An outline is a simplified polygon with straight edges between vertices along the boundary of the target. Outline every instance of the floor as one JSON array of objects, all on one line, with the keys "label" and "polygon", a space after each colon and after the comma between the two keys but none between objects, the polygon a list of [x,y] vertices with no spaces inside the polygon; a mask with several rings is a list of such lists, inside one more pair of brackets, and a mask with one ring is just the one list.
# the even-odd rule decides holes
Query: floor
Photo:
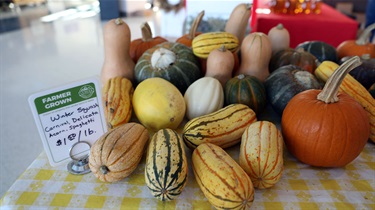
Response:
[{"label": "floor", "polygon": [[[40,21],[40,17],[49,13],[44,5],[33,8],[22,8],[17,15],[20,29],[13,29],[0,33],[0,160],[1,164],[0,177],[0,197],[2,197],[12,184],[44,149],[34,122],[28,102],[28,97],[32,94],[43,90],[90,77],[99,75],[103,61],[102,25],[106,22],[101,20],[99,14],[84,15],[72,17],[70,16],[46,23]],[[141,37],[139,26],[143,21],[151,21],[149,16],[123,18],[132,30],[132,39]]]}]

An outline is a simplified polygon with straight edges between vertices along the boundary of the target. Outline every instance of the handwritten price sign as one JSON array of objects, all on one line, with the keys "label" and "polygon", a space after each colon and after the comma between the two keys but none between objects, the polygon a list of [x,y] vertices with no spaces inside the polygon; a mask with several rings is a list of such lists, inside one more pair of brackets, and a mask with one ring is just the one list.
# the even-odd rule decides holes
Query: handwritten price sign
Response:
[{"label": "handwritten price sign", "polygon": [[[100,136],[106,132],[106,128],[101,100],[98,79],[89,79],[49,90],[34,94],[29,97],[29,103],[46,152],[48,156],[51,165],[56,166],[71,160],[69,152],[73,144],[80,141],[84,141],[89,142],[91,146]],[[78,150],[75,149],[73,155],[78,155],[82,153],[88,153],[89,148]]]}]

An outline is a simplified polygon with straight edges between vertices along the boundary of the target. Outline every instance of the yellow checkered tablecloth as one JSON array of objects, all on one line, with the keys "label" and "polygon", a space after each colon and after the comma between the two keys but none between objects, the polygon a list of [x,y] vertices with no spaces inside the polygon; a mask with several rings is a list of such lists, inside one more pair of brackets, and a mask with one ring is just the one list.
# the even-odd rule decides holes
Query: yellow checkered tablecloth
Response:
[{"label": "yellow checkered tablecloth", "polygon": [[[71,175],[64,166],[52,168],[49,164],[46,154],[43,152],[27,169],[17,180],[7,192],[1,200],[1,209],[85,209],[209,209],[213,209],[197,185],[191,169],[191,151],[187,149],[188,153],[189,166],[188,183],[180,196],[176,200],[169,202],[163,202],[153,198],[144,182],[144,170],[145,162],[144,158],[133,174],[118,183],[104,183],[100,181],[91,173],[84,175]],[[359,157],[343,168],[326,169],[316,168],[300,163],[286,152],[284,162],[285,168],[282,178],[273,188],[262,190],[255,189],[255,196],[252,209],[375,209],[375,145],[369,142]],[[226,150],[234,159],[238,161],[239,145]]]}]

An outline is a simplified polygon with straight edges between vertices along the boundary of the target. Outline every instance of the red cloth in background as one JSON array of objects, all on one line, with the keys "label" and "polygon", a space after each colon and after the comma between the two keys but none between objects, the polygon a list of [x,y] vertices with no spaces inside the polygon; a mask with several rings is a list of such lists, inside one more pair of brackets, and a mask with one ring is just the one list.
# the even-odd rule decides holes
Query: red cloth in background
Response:
[{"label": "red cloth in background", "polygon": [[[267,34],[270,29],[280,23],[289,31],[291,40],[290,45],[293,48],[305,41],[311,41],[316,40],[323,41],[335,47],[336,47],[342,42],[346,40],[352,40],[356,39],[359,23],[356,21],[344,15],[333,8],[323,3],[321,9],[321,14],[299,14],[295,15],[279,14],[269,13],[271,14],[258,13],[262,10],[258,10],[253,22],[251,22],[252,32],[262,32]],[[265,0],[258,0],[258,8],[264,8],[268,8]]]}]

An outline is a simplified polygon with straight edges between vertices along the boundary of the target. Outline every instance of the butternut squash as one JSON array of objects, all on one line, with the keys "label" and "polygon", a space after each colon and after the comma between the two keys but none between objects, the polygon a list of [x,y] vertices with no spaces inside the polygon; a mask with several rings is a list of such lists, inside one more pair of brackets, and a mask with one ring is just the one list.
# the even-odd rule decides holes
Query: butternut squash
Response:
[{"label": "butternut squash", "polygon": [[279,23],[278,25],[270,29],[268,33],[268,36],[271,42],[272,53],[273,55],[278,52],[282,50],[285,50],[290,48],[290,36],[289,31],[285,28],[284,28],[283,24]]},{"label": "butternut squash", "polygon": [[212,77],[218,79],[222,86],[223,87],[224,87],[226,82],[230,79],[232,78],[232,73],[235,63],[234,57],[233,53],[226,49],[224,45],[223,45],[218,49],[216,49],[210,52],[209,55],[207,59],[207,64],[205,76],[208,77]]},{"label": "butternut squash", "polygon": [[120,17],[116,19],[112,19],[105,24],[103,29],[104,49],[104,62],[101,71],[101,82],[103,86],[108,79],[120,76],[124,77],[134,82],[134,67],[135,65],[129,54],[129,50],[131,39],[131,33],[129,27]]},{"label": "butternut squash", "polygon": [[253,32],[246,36],[243,41],[241,47],[241,63],[238,71],[235,75],[243,74],[257,77],[262,83],[269,75],[269,64],[272,54],[272,50],[271,43],[269,37],[265,34],[261,32]]},{"label": "butternut squash", "polygon": [[252,4],[248,3],[240,3],[233,9],[227,22],[226,23],[224,31],[227,32],[234,34],[238,39],[239,40],[239,44],[241,44],[243,39],[244,39],[246,33],[246,29],[248,28],[250,16],[251,16],[251,12]]}]

